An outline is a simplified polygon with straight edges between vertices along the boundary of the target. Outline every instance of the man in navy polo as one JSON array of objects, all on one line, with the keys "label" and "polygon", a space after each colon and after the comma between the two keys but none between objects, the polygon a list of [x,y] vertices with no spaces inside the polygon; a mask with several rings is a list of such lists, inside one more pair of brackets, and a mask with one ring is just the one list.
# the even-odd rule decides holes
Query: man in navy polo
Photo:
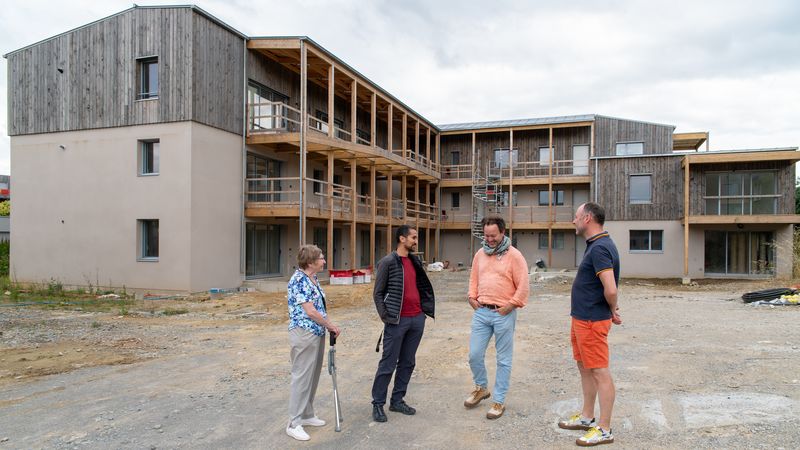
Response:
[{"label": "man in navy polo", "polygon": [[[612,322],[619,325],[623,322],[618,312],[617,291],[620,270],[618,253],[615,244],[604,229],[605,213],[602,207],[589,201],[577,209],[573,223],[576,228],[576,235],[585,238],[587,246],[572,287],[571,302],[571,339],[574,358],[580,373],[583,396],[583,406],[580,412],[558,423],[559,428],[588,431],[584,436],[576,440],[578,446],[590,446],[613,443],[614,439],[611,430],[610,423],[615,395],[615,389],[609,369],[609,352],[607,338]],[[600,419],[595,421],[594,410],[595,400],[599,397]]]}]

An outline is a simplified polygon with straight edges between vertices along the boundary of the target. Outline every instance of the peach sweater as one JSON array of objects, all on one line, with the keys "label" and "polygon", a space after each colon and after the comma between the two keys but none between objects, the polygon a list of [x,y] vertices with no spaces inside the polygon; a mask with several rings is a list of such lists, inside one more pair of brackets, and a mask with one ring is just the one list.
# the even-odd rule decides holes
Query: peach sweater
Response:
[{"label": "peach sweater", "polygon": [[523,255],[513,246],[499,259],[495,256],[488,256],[481,248],[474,256],[471,269],[468,298],[476,298],[480,303],[504,306],[510,303],[520,308],[526,305],[529,293],[529,280],[527,263]]}]

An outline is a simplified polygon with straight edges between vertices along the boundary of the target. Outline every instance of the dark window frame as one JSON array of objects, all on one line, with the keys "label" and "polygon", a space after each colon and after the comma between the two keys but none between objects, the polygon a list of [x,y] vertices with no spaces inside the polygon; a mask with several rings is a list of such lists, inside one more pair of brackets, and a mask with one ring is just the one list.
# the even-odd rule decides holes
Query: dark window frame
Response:
[{"label": "dark window frame", "polygon": [[159,98],[159,69],[158,56],[148,56],[136,59],[137,83],[136,100],[150,100]]}]

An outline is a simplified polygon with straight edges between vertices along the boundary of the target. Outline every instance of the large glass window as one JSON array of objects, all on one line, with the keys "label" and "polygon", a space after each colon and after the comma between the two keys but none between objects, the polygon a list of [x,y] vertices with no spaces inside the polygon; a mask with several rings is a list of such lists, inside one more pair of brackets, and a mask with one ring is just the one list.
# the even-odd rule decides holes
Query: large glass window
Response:
[{"label": "large glass window", "polygon": [[251,130],[268,130],[293,128],[289,126],[290,122],[285,119],[288,117],[298,122],[300,117],[289,117],[290,111],[285,107],[288,103],[289,97],[252,80],[248,81],[248,100],[249,110],[248,125]]},{"label": "large glass window", "polygon": [[281,180],[279,179],[281,171],[281,162],[252,153],[248,153],[247,158],[247,171],[248,197],[247,201],[252,202],[281,201]]},{"label": "large glass window", "polygon": [[710,230],[705,232],[705,275],[715,274],[759,275],[764,274],[774,274],[775,266],[775,251],[774,234],[770,232],[748,232],[716,231]]},{"label": "large glass window", "polygon": [[460,207],[460,193],[458,192],[452,192],[451,195],[451,205],[453,209],[459,209]]},{"label": "large glass window", "polygon": [[644,142],[625,142],[623,143],[617,143],[615,148],[617,157],[618,156],[635,155],[639,155],[643,154],[643,150]]},{"label": "large glass window", "polygon": [[138,229],[138,259],[145,261],[157,261],[159,256],[159,219],[141,219],[137,221]]},{"label": "large glass window", "polygon": [[630,230],[629,250],[632,252],[663,252],[663,230]]},{"label": "large glass window", "polygon": [[647,174],[648,175],[631,175],[630,180],[629,199],[631,204],[652,203],[651,175]]},{"label": "large glass window", "polygon": [[705,178],[705,215],[738,215],[761,214],[777,214],[778,208],[777,175],[775,171],[753,171],[749,172],[726,172],[706,173]]},{"label": "large glass window", "polygon": [[151,99],[158,98],[158,89],[159,85],[158,70],[158,57],[149,57],[137,59],[137,74],[138,78],[137,82],[138,86],[137,93],[137,99]]}]

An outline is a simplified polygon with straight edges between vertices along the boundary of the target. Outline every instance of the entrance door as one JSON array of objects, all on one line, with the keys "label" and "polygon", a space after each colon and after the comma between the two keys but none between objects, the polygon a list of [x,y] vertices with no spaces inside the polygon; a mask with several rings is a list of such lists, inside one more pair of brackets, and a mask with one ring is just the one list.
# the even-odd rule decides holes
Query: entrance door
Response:
[{"label": "entrance door", "polygon": [[281,226],[277,225],[249,223],[246,226],[246,276],[254,278],[259,277],[280,275],[281,270],[280,267],[281,251],[280,247],[281,237]]}]

